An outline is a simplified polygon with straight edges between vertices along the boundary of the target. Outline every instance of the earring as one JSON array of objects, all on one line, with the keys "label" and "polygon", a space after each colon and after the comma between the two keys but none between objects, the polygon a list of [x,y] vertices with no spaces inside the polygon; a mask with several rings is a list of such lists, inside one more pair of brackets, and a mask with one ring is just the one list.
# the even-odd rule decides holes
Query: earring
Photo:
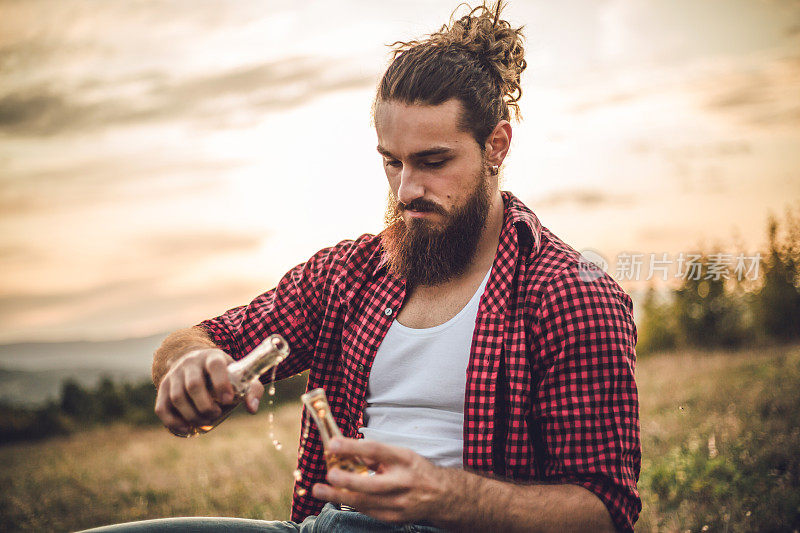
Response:
[{"label": "earring", "polygon": [[499,165],[492,165],[491,167],[491,171],[492,175],[497,175],[499,172]]}]

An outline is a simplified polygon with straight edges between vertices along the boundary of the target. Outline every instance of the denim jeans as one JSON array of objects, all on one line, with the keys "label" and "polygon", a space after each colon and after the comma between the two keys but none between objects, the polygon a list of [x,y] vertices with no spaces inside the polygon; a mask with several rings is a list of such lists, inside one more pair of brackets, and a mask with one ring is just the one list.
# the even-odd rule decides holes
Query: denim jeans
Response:
[{"label": "denim jeans", "polygon": [[341,510],[332,503],[327,503],[317,516],[309,516],[301,523],[285,521],[267,521],[235,518],[195,517],[167,518],[111,525],[87,530],[82,533],[125,533],[166,532],[192,532],[202,533],[209,532],[252,533],[432,533],[443,533],[444,530],[423,524],[392,524],[380,521],[358,512]]}]

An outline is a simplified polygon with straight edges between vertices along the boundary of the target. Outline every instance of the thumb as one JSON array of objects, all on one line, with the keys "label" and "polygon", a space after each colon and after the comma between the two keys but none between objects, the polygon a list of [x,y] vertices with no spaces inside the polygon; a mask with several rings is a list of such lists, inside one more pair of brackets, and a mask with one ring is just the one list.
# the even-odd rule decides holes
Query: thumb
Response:
[{"label": "thumb", "polygon": [[260,381],[256,380],[251,385],[245,399],[246,407],[247,411],[254,415],[257,412],[260,400],[265,392],[264,385]]}]

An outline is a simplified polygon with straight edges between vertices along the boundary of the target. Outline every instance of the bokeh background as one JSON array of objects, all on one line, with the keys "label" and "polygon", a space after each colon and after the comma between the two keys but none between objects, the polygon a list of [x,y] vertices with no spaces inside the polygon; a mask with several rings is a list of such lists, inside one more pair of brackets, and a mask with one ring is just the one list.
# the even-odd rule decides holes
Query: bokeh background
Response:
[{"label": "bokeh background", "polygon": [[[147,378],[152,351],[167,333],[247,302],[271,286],[287,270],[326,245],[381,229],[387,189],[369,111],[376,85],[389,60],[389,42],[416,38],[440,28],[457,4],[452,1],[242,1],[0,0],[0,383],[0,399],[17,410],[2,420],[18,420],[32,406],[63,404],[66,378],[73,394],[109,376],[94,393],[112,396],[125,383]],[[523,76],[522,121],[514,126],[513,145],[504,167],[504,185],[530,206],[545,225],[579,250],[590,250],[606,259],[613,276],[619,254],[668,254],[669,258],[700,249],[770,256],[766,221],[800,205],[800,6],[797,0],[572,0],[557,2],[516,0],[507,7],[504,18],[525,27],[528,67]],[[652,295],[685,288],[673,266],[668,280],[616,277],[636,299],[638,321],[647,303],[654,310]],[[0,510],[23,504],[30,511],[6,522],[12,529],[54,524],[32,502],[42,496],[30,487],[0,502]],[[111,518],[170,514],[175,506],[153,507],[173,490],[162,487],[116,504],[128,512]],[[791,345],[724,357],[718,368],[768,361],[777,353],[792,365],[798,349]],[[685,516],[658,503],[644,526],[685,529],[687,517],[668,525],[663,516]],[[30,457],[7,445],[16,467],[31,467]],[[103,520],[93,515],[59,527],[87,527]],[[715,288],[701,283],[687,288],[705,298]],[[237,512],[255,516],[274,511],[260,507]],[[685,354],[680,341],[659,345]],[[65,487],[81,475],[62,472]],[[665,397],[664,410],[684,400]],[[44,484],[58,475],[40,471]],[[692,437],[708,449],[706,434]],[[714,340],[697,343],[714,350]]]}]

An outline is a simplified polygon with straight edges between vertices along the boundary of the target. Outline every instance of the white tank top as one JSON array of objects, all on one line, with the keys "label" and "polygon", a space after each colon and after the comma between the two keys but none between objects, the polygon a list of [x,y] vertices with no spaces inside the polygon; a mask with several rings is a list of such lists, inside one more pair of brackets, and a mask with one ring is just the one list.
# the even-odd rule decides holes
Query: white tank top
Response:
[{"label": "white tank top", "polygon": [[463,416],[467,370],[479,303],[489,277],[490,269],[472,298],[458,314],[443,324],[430,328],[416,329],[407,327],[394,320],[376,354],[370,374],[364,420],[366,425],[358,430],[368,439],[409,448],[440,466],[463,468]]}]

